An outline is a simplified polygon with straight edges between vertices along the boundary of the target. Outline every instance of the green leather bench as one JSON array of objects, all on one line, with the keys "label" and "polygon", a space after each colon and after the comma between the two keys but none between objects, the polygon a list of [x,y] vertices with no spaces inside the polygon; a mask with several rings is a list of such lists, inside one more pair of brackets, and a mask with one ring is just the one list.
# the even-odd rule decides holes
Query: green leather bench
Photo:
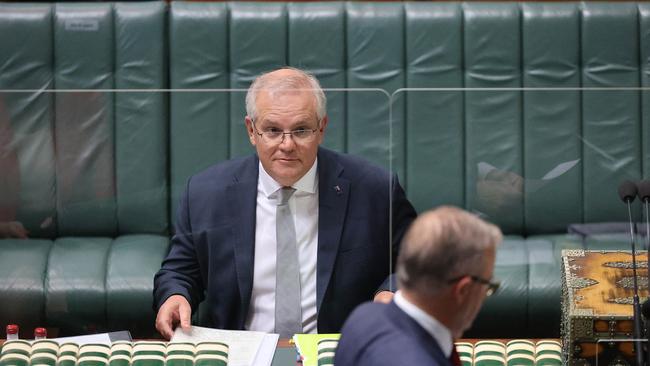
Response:
[{"label": "green leather bench", "polygon": [[[138,338],[153,334],[152,278],[167,250],[177,200],[188,176],[214,163],[251,152],[243,126],[244,90],[258,73],[288,64],[313,72],[328,90],[330,123],[325,144],[333,149],[359,155],[396,171],[418,211],[442,204],[454,204],[479,213],[500,226],[507,236],[498,253],[496,275],[502,282],[502,291],[488,300],[468,337],[558,337],[560,318],[560,251],[565,248],[628,248],[624,233],[583,237],[566,233],[568,224],[626,221],[626,211],[615,192],[623,179],[640,180],[650,173],[650,99],[646,89],[650,82],[650,3],[336,3],[234,3],[154,2],[146,3],[32,4],[0,3],[0,166],[13,168],[0,185],[0,220],[17,219],[30,231],[30,240],[0,239],[0,325],[15,321],[28,329],[39,324],[59,329],[61,335],[128,328]],[[635,219],[641,220],[641,207],[634,205]]]}]

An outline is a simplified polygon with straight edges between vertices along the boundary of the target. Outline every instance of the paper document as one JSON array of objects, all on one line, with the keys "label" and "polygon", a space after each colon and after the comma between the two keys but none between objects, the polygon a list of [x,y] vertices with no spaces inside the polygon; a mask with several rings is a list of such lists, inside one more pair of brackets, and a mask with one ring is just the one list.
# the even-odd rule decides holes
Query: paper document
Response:
[{"label": "paper document", "polygon": [[117,332],[104,333],[78,336],[65,337],[53,338],[48,338],[48,340],[56,341],[60,344],[67,343],[75,343],[79,345],[90,344],[102,344],[111,345],[115,341],[131,341],[132,339],[129,331],[119,331]]},{"label": "paper document", "polygon": [[575,166],[580,160],[581,159],[577,159],[575,160],[569,161],[562,163],[559,164],[554,168],[546,174],[544,176],[541,180],[548,180],[556,178],[560,176]]},{"label": "paper document", "polygon": [[225,343],[229,345],[228,358],[228,366],[270,366],[275,352],[279,335],[261,332],[247,331],[234,331],[192,326],[189,333],[186,333],[178,326],[169,342],[189,342],[196,343],[206,341],[216,341]]},{"label": "paper document", "polygon": [[[544,175],[541,179],[535,179],[527,178],[523,180],[526,187],[526,192],[532,193],[542,188],[548,184],[553,180],[561,176],[566,173],[579,163],[581,159],[577,159],[564,162],[558,164]],[[477,180],[488,180],[488,174],[495,170],[502,173],[506,173],[517,174],[504,170],[502,171],[487,162],[479,162],[477,165],[477,171],[478,173]],[[520,179],[524,178],[519,177]]]}]

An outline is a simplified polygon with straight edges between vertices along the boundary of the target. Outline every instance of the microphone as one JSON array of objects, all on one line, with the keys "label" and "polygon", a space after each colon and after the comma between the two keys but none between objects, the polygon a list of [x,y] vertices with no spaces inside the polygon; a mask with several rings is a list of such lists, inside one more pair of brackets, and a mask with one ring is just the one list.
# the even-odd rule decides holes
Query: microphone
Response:
[{"label": "microphone", "polygon": [[[650,214],[649,210],[650,202],[650,180],[645,180],[637,183],[638,195],[640,201],[642,201],[645,214],[645,246],[646,251],[650,250]],[[650,300],[647,300],[642,304],[641,311],[645,319],[646,331],[650,330]],[[646,360],[650,360],[650,347],[646,342]],[[647,258],[649,264],[650,262],[650,253],[647,253]],[[645,281],[650,281],[647,277]]]},{"label": "microphone", "polygon": [[650,301],[647,301],[643,303],[641,307],[642,310],[641,311],[642,315],[647,318],[650,318]]},{"label": "microphone", "polygon": [[[637,195],[638,191],[636,184],[628,180],[621,182],[618,188],[618,193],[621,200],[625,203],[629,203],[633,202]],[[630,223],[632,222],[630,215]]]},{"label": "microphone", "polygon": [[637,366],[643,366],[643,354],[641,340],[641,318],[640,320],[641,310],[639,302],[636,265],[635,232],[635,225],[633,224],[631,210],[631,204],[637,196],[638,190],[636,184],[628,180],[621,182],[618,188],[618,193],[621,200],[627,204],[629,221],[632,254],[633,282],[633,289],[634,293],[633,298],[633,312],[634,328],[633,335],[635,340],[634,345]]}]

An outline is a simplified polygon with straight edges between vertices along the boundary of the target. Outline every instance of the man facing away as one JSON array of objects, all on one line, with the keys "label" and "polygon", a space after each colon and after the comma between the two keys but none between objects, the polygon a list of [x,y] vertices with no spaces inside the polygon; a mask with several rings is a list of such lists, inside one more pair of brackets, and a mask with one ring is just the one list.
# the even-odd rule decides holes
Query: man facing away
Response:
[{"label": "man facing away", "polygon": [[369,303],[359,306],[345,323],[335,358],[336,366],[453,365],[459,363],[453,344],[471,325],[485,298],[495,292],[499,285],[492,280],[496,248],[503,236],[498,228],[463,210],[452,207],[441,207],[418,216],[403,239],[397,266],[397,274],[399,289],[389,304]]},{"label": "man facing away", "polygon": [[290,337],[295,333],[338,332],[345,319],[358,304],[371,299],[392,298],[388,284],[392,249],[395,256],[401,238],[416,215],[395,175],[357,158],[320,147],[328,123],[325,94],[314,76],[297,69],[285,68],[258,76],[247,92],[245,124],[250,142],[256,149],[256,154],[218,164],[189,178],[180,203],[170,250],[154,280],[154,305],[157,310],[156,329],[169,340],[175,326],[189,327],[191,314],[205,298],[209,326],[224,329],[244,329],[278,333],[283,337]]}]

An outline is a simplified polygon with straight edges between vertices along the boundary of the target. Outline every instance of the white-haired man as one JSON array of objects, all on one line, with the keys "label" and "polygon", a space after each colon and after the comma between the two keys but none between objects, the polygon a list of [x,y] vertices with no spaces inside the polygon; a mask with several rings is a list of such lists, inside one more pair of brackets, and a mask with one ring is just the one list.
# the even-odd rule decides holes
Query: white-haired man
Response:
[{"label": "white-haired man", "polygon": [[[170,251],[154,281],[154,301],[158,312],[156,327],[164,337],[169,338],[175,325],[189,326],[191,313],[205,297],[210,326],[226,329],[243,329],[276,332],[285,338],[301,332],[337,332],[355,306],[376,296],[385,296],[392,243],[398,243],[415,214],[395,176],[358,158],[334,152],[320,147],[328,122],[325,96],[317,80],[309,74],[297,69],[283,68],[260,76],[251,84],[246,99],[247,113],[245,123],[250,141],[257,151],[254,155],[221,163],[190,178],[180,205]],[[394,240],[389,236],[391,220]]]}]

